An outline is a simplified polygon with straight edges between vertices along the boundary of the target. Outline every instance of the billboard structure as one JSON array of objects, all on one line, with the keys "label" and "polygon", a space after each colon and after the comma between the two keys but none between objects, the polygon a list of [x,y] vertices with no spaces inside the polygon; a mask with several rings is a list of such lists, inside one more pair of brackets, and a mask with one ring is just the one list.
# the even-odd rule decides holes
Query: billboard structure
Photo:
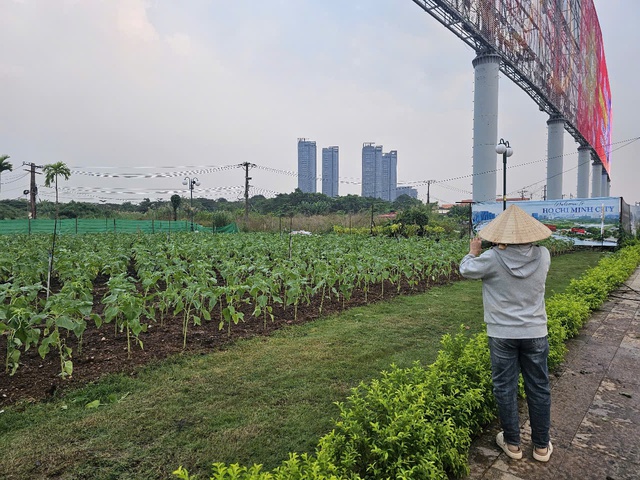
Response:
[{"label": "billboard structure", "polygon": [[[550,228],[555,238],[570,240],[576,245],[600,247],[601,246],[615,247],[621,234],[620,229],[630,234],[633,228],[630,207],[621,197],[601,197],[599,198],[551,200],[547,201],[521,201],[515,202],[520,208]],[[472,220],[473,230],[477,232],[503,211],[502,204],[494,202],[472,204]]]},{"label": "billboard structure", "polygon": [[567,129],[578,142],[593,148],[606,172],[610,173],[611,129],[611,93],[601,32],[593,0],[412,0],[479,53],[494,53],[501,57],[501,71],[524,90],[547,114],[564,118]]}]

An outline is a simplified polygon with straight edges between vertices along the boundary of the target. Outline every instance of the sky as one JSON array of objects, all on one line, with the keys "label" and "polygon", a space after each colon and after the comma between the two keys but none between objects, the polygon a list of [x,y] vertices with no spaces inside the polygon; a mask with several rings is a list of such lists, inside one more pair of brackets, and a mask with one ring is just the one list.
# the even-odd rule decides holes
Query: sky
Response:
[{"label": "sky", "polygon": [[[340,149],[340,195],[361,194],[361,144],[372,142],[398,152],[398,183],[419,182],[419,199],[426,200],[428,179],[430,200],[449,204],[472,196],[473,50],[410,0],[232,0],[0,0],[0,154],[9,155],[15,171],[1,174],[0,199],[24,198],[30,182],[23,163],[48,164],[64,161],[73,172],[68,181],[60,180],[60,201],[113,202],[169,199],[172,194],[232,200],[244,198],[244,161],[257,165],[250,170],[250,195],[288,193],[297,188],[297,138],[316,140],[320,173],[322,147],[337,145]],[[640,74],[640,3],[635,0],[595,0],[604,42],[612,94],[611,196],[622,196],[628,204],[640,202],[639,176],[640,146],[640,92],[637,85]],[[509,195],[541,199],[546,178],[547,117],[527,95],[501,73],[498,136],[509,141],[515,153],[509,159],[507,187]],[[563,193],[567,198],[577,194],[577,144],[567,132],[564,140]],[[43,176],[38,174],[39,199],[55,200],[55,190],[43,186]],[[199,179],[192,193],[183,183],[184,177]]]}]

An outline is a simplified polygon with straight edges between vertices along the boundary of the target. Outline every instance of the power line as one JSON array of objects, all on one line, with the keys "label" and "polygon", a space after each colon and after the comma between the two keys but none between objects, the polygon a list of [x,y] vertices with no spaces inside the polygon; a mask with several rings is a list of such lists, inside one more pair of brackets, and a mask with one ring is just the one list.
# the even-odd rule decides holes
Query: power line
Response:
[{"label": "power line", "polygon": [[79,175],[109,178],[125,178],[129,179],[152,178],[171,178],[185,176],[202,175],[211,173],[215,173],[220,171],[229,170],[241,167],[241,165],[228,165],[224,166],[198,167],[198,170],[187,170],[163,173],[162,172],[150,173],[105,173],[80,170],[72,170],[71,173],[75,175]]},{"label": "power line", "polygon": [[22,174],[19,177],[13,178],[7,181],[4,181],[0,182],[3,185],[11,184],[23,179],[29,175],[29,172]]},{"label": "power line", "polygon": [[[131,169],[149,169],[153,168],[168,169],[178,168],[183,169],[190,169],[173,172],[138,173],[124,172],[105,173],[88,170],[84,167],[73,167],[72,174],[111,178],[169,178],[196,174],[200,175],[238,168],[243,168],[243,164],[233,164],[231,165],[215,166],[211,165],[201,166],[192,165],[174,166],[141,166],[127,167]],[[401,184],[411,186],[427,185],[428,182],[435,183],[448,182],[497,172],[502,170],[497,168],[487,171],[463,175],[441,180],[398,181]],[[256,168],[278,174],[294,177],[299,177],[297,172],[254,164]],[[615,142],[602,147],[624,144],[612,150],[611,153],[638,141],[640,137],[631,138]],[[347,184],[362,184],[362,179],[355,177],[340,177],[339,182]],[[513,168],[548,161],[547,157],[541,159],[509,166],[506,168]],[[105,166],[95,166],[90,168],[105,169],[115,169],[121,167]],[[563,153],[563,157],[574,155],[578,152]],[[322,180],[322,176],[317,176],[315,180]]]},{"label": "power line", "polygon": [[[88,193],[102,193],[138,195],[161,194],[169,195],[176,194],[185,194],[189,192],[189,190],[181,189],[176,190],[172,189],[128,189],[113,187],[115,188],[89,187],[60,187],[59,190],[68,193],[74,193],[79,194]],[[243,189],[243,186],[225,186],[221,187],[217,187],[203,188],[197,189],[201,192],[215,192],[229,190],[234,190]]]},{"label": "power line", "polygon": [[[185,175],[200,175],[242,168],[244,164],[234,164],[230,165],[211,165],[199,166],[195,165],[167,166],[141,166],[127,167],[128,170],[145,170],[156,169],[154,172],[141,173],[119,170],[123,167],[105,166],[81,167],[74,167],[71,174],[101,178],[139,179],[164,178],[173,178]],[[186,190],[162,189],[134,189],[95,187],[64,187],[61,189],[71,194],[84,195],[98,194],[113,195],[142,195],[186,193]],[[427,190],[432,185],[470,195],[472,192],[446,183],[498,172],[502,170],[497,168],[488,171],[463,175],[440,180],[397,181],[401,185],[418,187],[427,185]],[[258,169],[276,174],[294,177],[299,177],[296,172],[253,164]],[[610,153],[620,150],[638,141],[640,136],[608,144],[604,147],[617,146]],[[215,193],[230,191],[242,190],[243,186],[227,186],[202,189],[203,193]],[[548,161],[547,157],[542,159],[521,163],[511,163],[507,168],[513,169]],[[354,177],[339,177],[340,184],[362,185],[362,179]],[[13,176],[1,183],[4,185],[15,183],[25,178],[29,173]],[[546,181],[546,178],[515,190],[528,189]],[[280,192],[267,189],[260,189],[266,193],[276,195]],[[159,172],[158,169],[177,169],[181,169],[173,172]],[[556,175],[561,175],[577,168],[572,167]],[[563,157],[573,155],[578,152],[563,153]],[[102,170],[112,170],[109,172],[93,171],[88,168]],[[318,181],[323,177],[316,177]]]}]

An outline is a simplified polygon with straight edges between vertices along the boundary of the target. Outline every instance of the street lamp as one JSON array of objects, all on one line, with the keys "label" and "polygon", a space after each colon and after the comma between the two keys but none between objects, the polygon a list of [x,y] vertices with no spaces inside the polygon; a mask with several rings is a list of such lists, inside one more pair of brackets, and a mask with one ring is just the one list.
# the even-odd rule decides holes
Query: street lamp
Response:
[{"label": "street lamp", "polygon": [[191,231],[194,231],[194,223],[193,200],[193,192],[194,186],[199,186],[200,184],[199,180],[196,178],[185,177],[182,183],[184,185],[188,185],[190,192],[190,198],[191,220]]},{"label": "street lamp", "polygon": [[510,146],[508,141],[506,141],[501,138],[498,144],[495,149],[497,154],[501,154],[503,157],[503,211],[506,210],[506,175],[507,157],[509,157],[513,154],[513,150]]}]

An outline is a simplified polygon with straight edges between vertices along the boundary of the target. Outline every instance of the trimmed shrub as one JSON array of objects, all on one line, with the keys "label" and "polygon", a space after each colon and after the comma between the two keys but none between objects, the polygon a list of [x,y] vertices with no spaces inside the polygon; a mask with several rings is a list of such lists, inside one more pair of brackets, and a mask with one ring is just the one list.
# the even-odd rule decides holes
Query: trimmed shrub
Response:
[{"label": "trimmed shrub", "polygon": [[561,325],[565,330],[565,339],[574,337],[578,332],[588,318],[591,311],[588,299],[575,293],[554,294],[546,303],[546,309],[549,322],[559,321]]},{"label": "trimmed shrub", "polygon": [[394,367],[380,378],[356,388],[345,404],[339,404],[341,417],[334,430],[320,441],[320,449],[329,454],[335,464],[365,478],[410,478],[414,479],[447,478],[447,472],[458,476],[468,474],[467,457],[472,435],[494,417],[494,409],[486,336],[479,335],[469,340],[462,332],[454,336],[445,335],[442,340],[442,347],[435,362],[426,369],[417,364],[413,368],[401,369]]}]

